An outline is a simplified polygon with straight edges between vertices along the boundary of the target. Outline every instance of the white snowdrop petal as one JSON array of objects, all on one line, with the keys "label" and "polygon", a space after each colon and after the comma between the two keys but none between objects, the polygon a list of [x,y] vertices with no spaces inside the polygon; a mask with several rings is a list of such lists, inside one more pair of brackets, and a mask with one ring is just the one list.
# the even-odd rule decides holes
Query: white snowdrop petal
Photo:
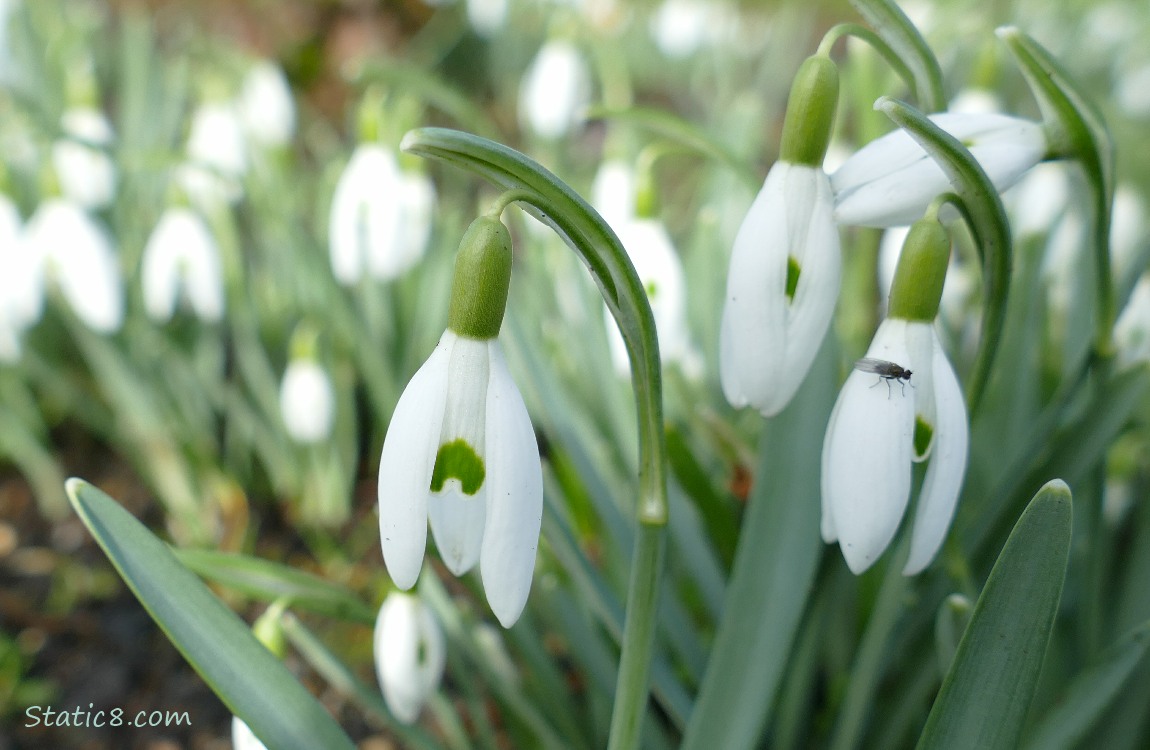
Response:
[{"label": "white snowdrop petal", "polygon": [[[822,489],[825,505],[833,515],[830,530],[837,534],[840,547],[850,569],[857,574],[866,570],[886,549],[898,528],[907,505],[911,486],[911,464],[914,402],[912,394],[885,388],[879,376],[854,369],[840,392],[824,442]],[[867,353],[869,357],[896,362],[907,361],[905,321],[888,319],[880,327]]]},{"label": "white snowdrop petal", "polygon": [[806,169],[794,173],[788,184],[788,193],[802,184],[810,193],[803,211],[794,217],[795,227],[791,233],[793,253],[800,265],[800,273],[794,296],[787,309],[788,317],[783,358],[785,365],[781,371],[774,402],[766,413],[775,414],[789,403],[807,375],[829,328],[841,283],[841,251],[838,230],[833,218],[833,197],[828,178],[820,169]]},{"label": "white snowdrop petal", "polygon": [[385,564],[392,579],[400,589],[409,589],[417,580],[425,552],[430,485],[445,409],[451,351],[458,338],[449,330],[443,336],[432,354],[408,384],[398,402],[387,431],[380,460],[379,481],[379,507],[381,542]]},{"label": "white snowdrop petal", "polygon": [[477,487],[470,489],[464,486],[462,478],[446,478],[439,492],[432,487],[428,505],[428,516],[439,552],[448,568],[456,575],[463,575],[479,561],[486,510],[487,485],[493,472],[486,454],[486,395],[489,387],[490,353],[493,341],[457,336],[451,354],[445,406],[437,451],[460,440],[483,464],[483,474],[478,477]]},{"label": "white snowdrop petal", "polygon": [[187,296],[195,312],[204,320],[217,321],[222,317],[224,305],[222,272],[217,243],[200,215],[186,208],[174,207],[165,211],[145,246],[142,262],[142,279],[145,307],[150,317],[160,322],[168,320],[172,315],[177,303],[181,286],[187,290]]},{"label": "white snowdrop petal", "polygon": [[379,144],[365,143],[357,147],[340,178],[333,194],[329,226],[329,248],[334,275],[344,285],[356,284],[366,269],[373,277],[383,280],[393,279],[406,269],[398,249],[402,207],[399,167],[393,153]]},{"label": "white snowdrop petal", "polygon": [[487,398],[487,453],[490,472],[487,487],[488,514],[483,539],[481,570],[485,592],[492,610],[504,627],[512,627],[526,604],[532,581],[541,525],[543,498],[541,466],[536,438],[522,397],[512,379],[497,345],[492,344],[491,375]]},{"label": "white snowdrop petal", "polygon": [[904,569],[904,575],[915,575],[929,564],[946,538],[959,496],[966,467],[969,445],[969,426],[961,387],[952,367],[936,337],[935,341],[933,371],[937,419],[934,446],[920,493],[914,520],[909,558]]},{"label": "white snowdrop petal", "polygon": [[231,102],[208,102],[200,105],[193,113],[186,150],[189,158],[192,162],[228,177],[239,177],[247,171],[248,157],[241,119],[237,108]]},{"label": "white snowdrop petal", "polygon": [[241,118],[246,131],[254,142],[267,146],[282,146],[290,141],[295,129],[296,112],[291,89],[283,70],[277,65],[267,60],[262,60],[255,63],[245,74],[238,104]]},{"label": "white snowdrop petal", "polygon": [[634,171],[628,163],[617,159],[612,159],[602,162],[591,185],[591,204],[618,235],[626,221],[633,217],[636,191]]},{"label": "white snowdrop petal", "polygon": [[776,394],[784,365],[781,353],[784,347],[786,318],[785,300],[787,269],[785,254],[791,243],[787,230],[785,189],[791,165],[779,161],[771,169],[736,236],[730,264],[720,337],[720,375],[725,396],[734,407],[752,405],[765,412],[772,411],[778,406]]}]

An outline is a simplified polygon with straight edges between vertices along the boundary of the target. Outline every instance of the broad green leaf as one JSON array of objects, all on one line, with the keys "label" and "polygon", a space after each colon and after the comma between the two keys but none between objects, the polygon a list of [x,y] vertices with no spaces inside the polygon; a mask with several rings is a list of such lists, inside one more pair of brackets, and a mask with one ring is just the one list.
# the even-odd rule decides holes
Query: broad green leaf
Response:
[{"label": "broad green leaf", "polygon": [[820,462],[824,430],[833,399],[833,347],[826,345],[792,404],[766,426],[752,492],[746,512],[716,640],[683,743],[684,750],[720,748],[731,750],[758,746],[789,659],[823,547],[819,532]]},{"label": "broad green leaf", "polygon": [[1050,709],[1029,735],[1025,746],[1026,750],[1050,750],[1079,747],[1079,742],[1085,739],[1093,724],[1119,693],[1145,655],[1150,638],[1150,623],[1146,623],[1125,637],[1100,656],[1099,660],[1077,677],[1067,689],[1061,701]]},{"label": "broad green leaf", "polygon": [[299,683],[284,665],[254,638],[245,622],[218,600],[196,576],[178,561],[169,548],[110,497],[81,479],[69,479],[65,487],[74,508],[137,598],[180,652],[233,713],[242,719],[267,746],[276,750],[353,749],[353,743],[326,710]]},{"label": "broad green leaf", "polygon": [[1040,490],[1019,519],[996,562],[977,603],[954,660],[932,708],[917,747],[925,750],[1012,749],[1018,746],[1037,683],[1062,592],[1071,541],[1072,512],[1070,490],[1062,480],[1052,480]]},{"label": "broad green leaf", "polygon": [[371,625],[375,622],[376,612],[347,589],[310,574],[267,560],[250,556],[198,549],[179,549],[174,551],[178,560],[194,572],[250,596],[267,601],[285,599],[289,607],[303,609],[327,616]]}]

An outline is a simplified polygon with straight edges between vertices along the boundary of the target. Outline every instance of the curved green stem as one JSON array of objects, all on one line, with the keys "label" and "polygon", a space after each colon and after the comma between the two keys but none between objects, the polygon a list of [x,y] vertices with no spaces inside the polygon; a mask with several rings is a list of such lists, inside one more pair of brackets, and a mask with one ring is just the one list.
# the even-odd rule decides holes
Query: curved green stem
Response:
[{"label": "curved green stem", "polygon": [[943,91],[941,67],[930,48],[917,29],[892,0],[851,0],[851,4],[889,45],[905,66],[911,69],[914,81],[911,87],[916,99],[925,111],[938,112],[946,110],[946,98]]},{"label": "curved green stem", "polygon": [[1097,289],[1096,294],[1097,311],[1094,347],[1099,357],[1108,358],[1113,352],[1112,332],[1116,316],[1114,285],[1110,269],[1110,226],[1114,187],[1114,147],[1103,117],[1052,56],[1034,40],[1016,28],[1004,27],[996,31],[1015,58],[1041,108],[1051,144],[1051,155],[1076,159],[1081,165],[1091,187]]},{"label": "curved green stem", "polygon": [[912,92],[917,92],[918,85],[912,70],[887,41],[870,29],[855,23],[840,23],[828,30],[819,45],[818,54],[829,55],[832,47],[840,39],[845,36],[853,36],[869,44],[887,63]]},{"label": "curved green stem", "polygon": [[639,527],[634,553],[610,741],[610,748],[622,750],[638,747],[641,721],[647,701],[651,649],[654,641],[656,598],[660,587],[662,555],[667,519],[667,452],[663,421],[661,370],[654,319],[644,288],[624,248],[608,225],[589,204],[548,170],[515,150],[472,134],[437,128],[411,130],[403,139],[402,150],[421,156],[437,159],[476,173],[506,191],[517,191],[518,199],[536,217],[553,228],[586,264],[620,330],[628,352],[637,409],[639,446],[639,495],[636,513]]},{"label": "curved green stem", "polygon": [[972,414],[977,410],[989,379],[994,361],[1002,336],[1006,314],[1012,263],[1012,240],[1006,213],[996,188],[972,154],[955,138],[941,129],[922,113],[905,103],[883,96],[874,105],[911,135],[938,164],[947,176],[960,200],[951,202],[958,208],[972,231],[981,258],[984,282],[983,305],[983,335],[971,378],[968,385],[967,401]]}]

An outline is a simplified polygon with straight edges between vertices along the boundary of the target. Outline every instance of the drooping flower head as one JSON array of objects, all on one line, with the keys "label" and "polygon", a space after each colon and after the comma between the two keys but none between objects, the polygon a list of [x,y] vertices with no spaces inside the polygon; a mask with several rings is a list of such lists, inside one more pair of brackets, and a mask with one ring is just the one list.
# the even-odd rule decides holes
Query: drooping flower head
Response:
[{"label": "drooping flower head", "polygon": [[400,397],[387,432],[380,461],[379,498],[381,539],[385,563],[394,582],[403,590],[413,586],[421,569],[428,521],[445,565],[457,576],[479,564],[488,601],[500,622],[508,628],[519,618],[530,588],[542,514],[542,476],[537,443],[523,400],[510,376],[496,338],[504,315],[511,268],[511,244],[508,230],[497,218],[486,216],[474,221],[462,240],[456,263],[448,327],[431,356],[414,376]]},{"label": "drooping flower head", "polygon": [[409,724],[416,720],[424,704],[439,685],[446,663],[446,651],[444,637],[438,622],[428,607],[417,596],[393,591],[385,599],[380,609],[375,626],[373,643],[377,676],[388,708],[401,722]]},{"label": "drooping flower head", "polygon": [[902,522],[910,497],[913,463],[930,460],[918,499],[905,574],[916,574],[930,563],[944,540],[954,512],[966,466],[969,430],[961,389],[932,324],[938,309],[949,256],[949,239],[945,229],[933,218],[916,223],[908,236],[892,288],[889,317],[881,323],[863,360],[852,370],[837,399],[828,424],[822,456],[822,536],[827,543],[837,541],[850,569],[857,574],[869,568],[888,546]]},{"label": "drooping flower head", "polygon": [[839,238],[832,214],[833,198],[829,180],[821,168],[834,119],[838,87],[837,69],[827,57],[809,57],[796,77],[788,107],[780,158],[770,171],[735,238],[720,334],[720,370],[723,392],[734,407],[753,406],[768,417],[780,412],[789,402],[808,371],[830,325],[840,283],[841,265]]},{"label": "drooping flower head", "polygon": [[154,321],[163,323],[171,318],[181,297],[185,298],[196,315],[208,322],[220,321],[224,311],[224,282],[218,246],[213,235],[202,217],[190,208],[174,206],[165,210],[148,240],[142,256],[142,283],[146,311]]},{"label": "drooping flower head", "polygon": [[528,69],[522,81],[519,99],[520,119],[525,129],[544,139],[557,139],[563,137],[582,117],[590,97],[590,75],[582,53],[572,42],[564,39],[553,39],[545,43]]}]

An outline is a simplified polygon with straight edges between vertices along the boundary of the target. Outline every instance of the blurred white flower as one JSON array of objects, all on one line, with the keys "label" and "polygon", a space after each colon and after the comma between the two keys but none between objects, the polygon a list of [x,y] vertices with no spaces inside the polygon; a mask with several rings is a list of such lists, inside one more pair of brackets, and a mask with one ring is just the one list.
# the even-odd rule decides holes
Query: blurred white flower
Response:
[{"label": "blurred white flower", "polygon": [[1114,331],[1114,336],[1117,352],[1117,359],[1120,366],[1125,367],[1140,363],[1150,363],[1150,278],[1144,275],[1137,282],[1126,305],[1118,318]]},{"label": "blurred white flower", "polygon": [[122,277],[112,243],[103,229],[77,204],[61,198],[52,198],[41,203],[25,226],[22,240],[24,250],[36,265],[38,278],[32,282],[43,287],[46,279],[53,279],[64,298],[80,320],[94,330],[108,334],[118,330],[122,322],[124,310]]},{"label": "blurred white flower", "polygon": [[42,280],[34,258],[20,245],[21,219],[15,205],[6,195],[0,194],[0,363],[14,363],[20,358],[20,340],[24,331],[38,320],[41,314],[43,301]]},{"label": "blurred white flower", "polygon": [[218,246],[211,232],[199,214],[187,208],[169,207],[164,212],[148,240],[142,256],[142,280],[145,308],[149,316],[157,322],[166,322],[172,317],[182,288],[191,307],[202,320],[213,322],[220,320],[224,310],[224,289]]},{"label": "blurred white flower", "polygon": [[1015,237],[1021,238],[1036,235],[1048,235],[1064,214],[1071,196],[1070,179],[1067,173],[1068,165],[1064,162],[1053,161],[1037,164],[1012,188],[1004,194],[1003,199],[1011,216],[1011,229]]},{"label": "blurred white flower", "polygon": [[251,66],[245,75],[238,103],[240,117],[246,131],[253,142],[266,147],[279,147],[289,143],[295,131],[296,113],[292,91],[282,68],[269,60],[260,60]]},{"label": "blurred white flower", "polygon": [[[701,368],[700,358],[691,346],[687,321],[687,289],[682,264],[663,223],[658,219],[647,217],[636,217],[625,221],[616,231],[634,266],[646,292],[655,321],[661,359],[663,363],[678,362],[688,376],[695,377]],[[626,348],[618,327],[609,311],[604,308],[605,318],[613,363],[619,375],[630,376],[630,366]]]},{"label": "blurred white flower", "polygon": [[201,104],[193,113],[186,148],[187,162],[177,170],[177,180],[192,200],[207,210],[213,210],[217,205],[235,203],[242,195],[241,179],[248,169],[248,155],[243,123],[237,106],[230,102],[209,102]]},{"label": "blurred white flower", "polygon": [[112,143],[114,135],[107,117],[100,111],[91,107],[74,107],[65,112],[61,120],[63,137],[54,143],[52,149],[53,163],[63,196],[88,209],[98,209],[110,204],[115,194],[116,180],[116,167],[106,150]]},{"label": "blurred white flower", "polygon": [[334,275],[339,282],[346,285],[356,284],[367,272],[373,278],[385,281],[396,279],[423,258],[430,237],[435,199],[434,185],[425,174],[414,171],[401,171],[392,151],[376,143],[362,143],[355,149],[335,188],[332,200],[329,224],[329,250]]},{"label": "blurred white flower", "polygon": [[267,750],[266,746],[254,735],[249,727],[242,720],[237,717],[233,716],[232,727],[232,742],[233,750]]},{"label": "blurred white flower", "polygon": [[1110,249],[1113,279],[1126,280],[1135,265],[1140,262],[1147,243],[1145,232],[1146,225],[1143,201],[1137,189],[1128,184],[1120,184],[1115,191],[1111,215],[1110,238]]},{"label": "blurred white flower", "polygon": [[767,416],[776,415],[788,404],[805,377],[829,327],[840,287],[841,259],[838,230],[832,216],[833,199],[828,178],[820,168],[776,161],[748,212],[734,242],[720,333],[720,375],[725,398],[735,407],[751,405]]},{"label": "blurred white flower", "polygon": [[608,159],[601,162],[593,180],[590,193],[592,205],[596,210],[618,235],[623,225],[634,216],[636,189],[636,180],[633,168],[628,162],[620,159]]},{"label": "blurred white flower", "polygon": [[318,363],[309,358],[295,358],[290,361],[285,371],[280,391],[280,407],[282,419],[290,437],[300,444],[314,444],[328,439],[331,434],[335,416],[335,394],[328,374]]},{"label": "blurred white flower", "polygon": [[519,100],[520,119],[524,128],[544,139],[557,139],[567,134],[572,127],[582,119],[590,97],[590,73],[581,51],[571,41],[553,38],[545,43],[526,72],[521,84]]},{"label": "blurred white flower", "polygon": [[444,636],[438,622],[428,607],[417,596],[393,591],[385,599],[380,609],[374,631],[374,652],[377,675],[387,706],[399,721],[408,724],[415,722],[423,706],[439,685],[446,664],[446,649]]},{"label": "blurred white flower", "polygon": [[538,446],[524,402],[507,369],[497,339],[472,339],[447,329],[430,357],[411,380],[398,401],[386,434],[379,468],[379,502],[381,541],[386,568],[396,585],[405,591],[415,584],[422,565],[428,521],[445,564],[458,577],[479,562],[486,596],[495,616],[509,628],[520,616],[530,590],[542,516],[542,477]]},{"label": "blurred white flower", "polygon": [[[870,142],[851,157],[830,177],[835,199],[834,217],[839,224],[881,227],[908,225],[920,218],[928,205],[937,195],[953,190],[946,176],[938,165],[906,131],[899,129]],[[929,116],[935,124],[963,143],[978,161],[998,190],[1007,190],[1046,155],[1047,141],[1041,123],[998,114],[941,113]]]},{"label": "blurred white flower", "polygon": [[909,556],[903,574],[915,575],[930,563],[946,537],[962,483],[968,453],[969,427],[961,389],[932,324],[888,318],[879,326],[866,357],[896,365],[908,371],[909,382],[898,382],[855,367],[842,387],[828,423],[822,455],[822,536],[828,544],[837,540],[850,570],[861,574],[882,554],[899,528],[910,497],[912,463],[929,459],[914,518]]},{"label": "blurred white flower", "polygon": [[481,36],[490,37],[494,35],[503,28],[506,22],[509,4],[508,0],[467,0],[466,9],[468,19],[475,32]]},{"label": "blurred white flower", "polygon": [[665,0],[660,5],[650,20],[650,32],[659,50],[667,57],[678,59],[685,58],[698,50],[706,41],[713,28],[713,5],[699,0]]}]

